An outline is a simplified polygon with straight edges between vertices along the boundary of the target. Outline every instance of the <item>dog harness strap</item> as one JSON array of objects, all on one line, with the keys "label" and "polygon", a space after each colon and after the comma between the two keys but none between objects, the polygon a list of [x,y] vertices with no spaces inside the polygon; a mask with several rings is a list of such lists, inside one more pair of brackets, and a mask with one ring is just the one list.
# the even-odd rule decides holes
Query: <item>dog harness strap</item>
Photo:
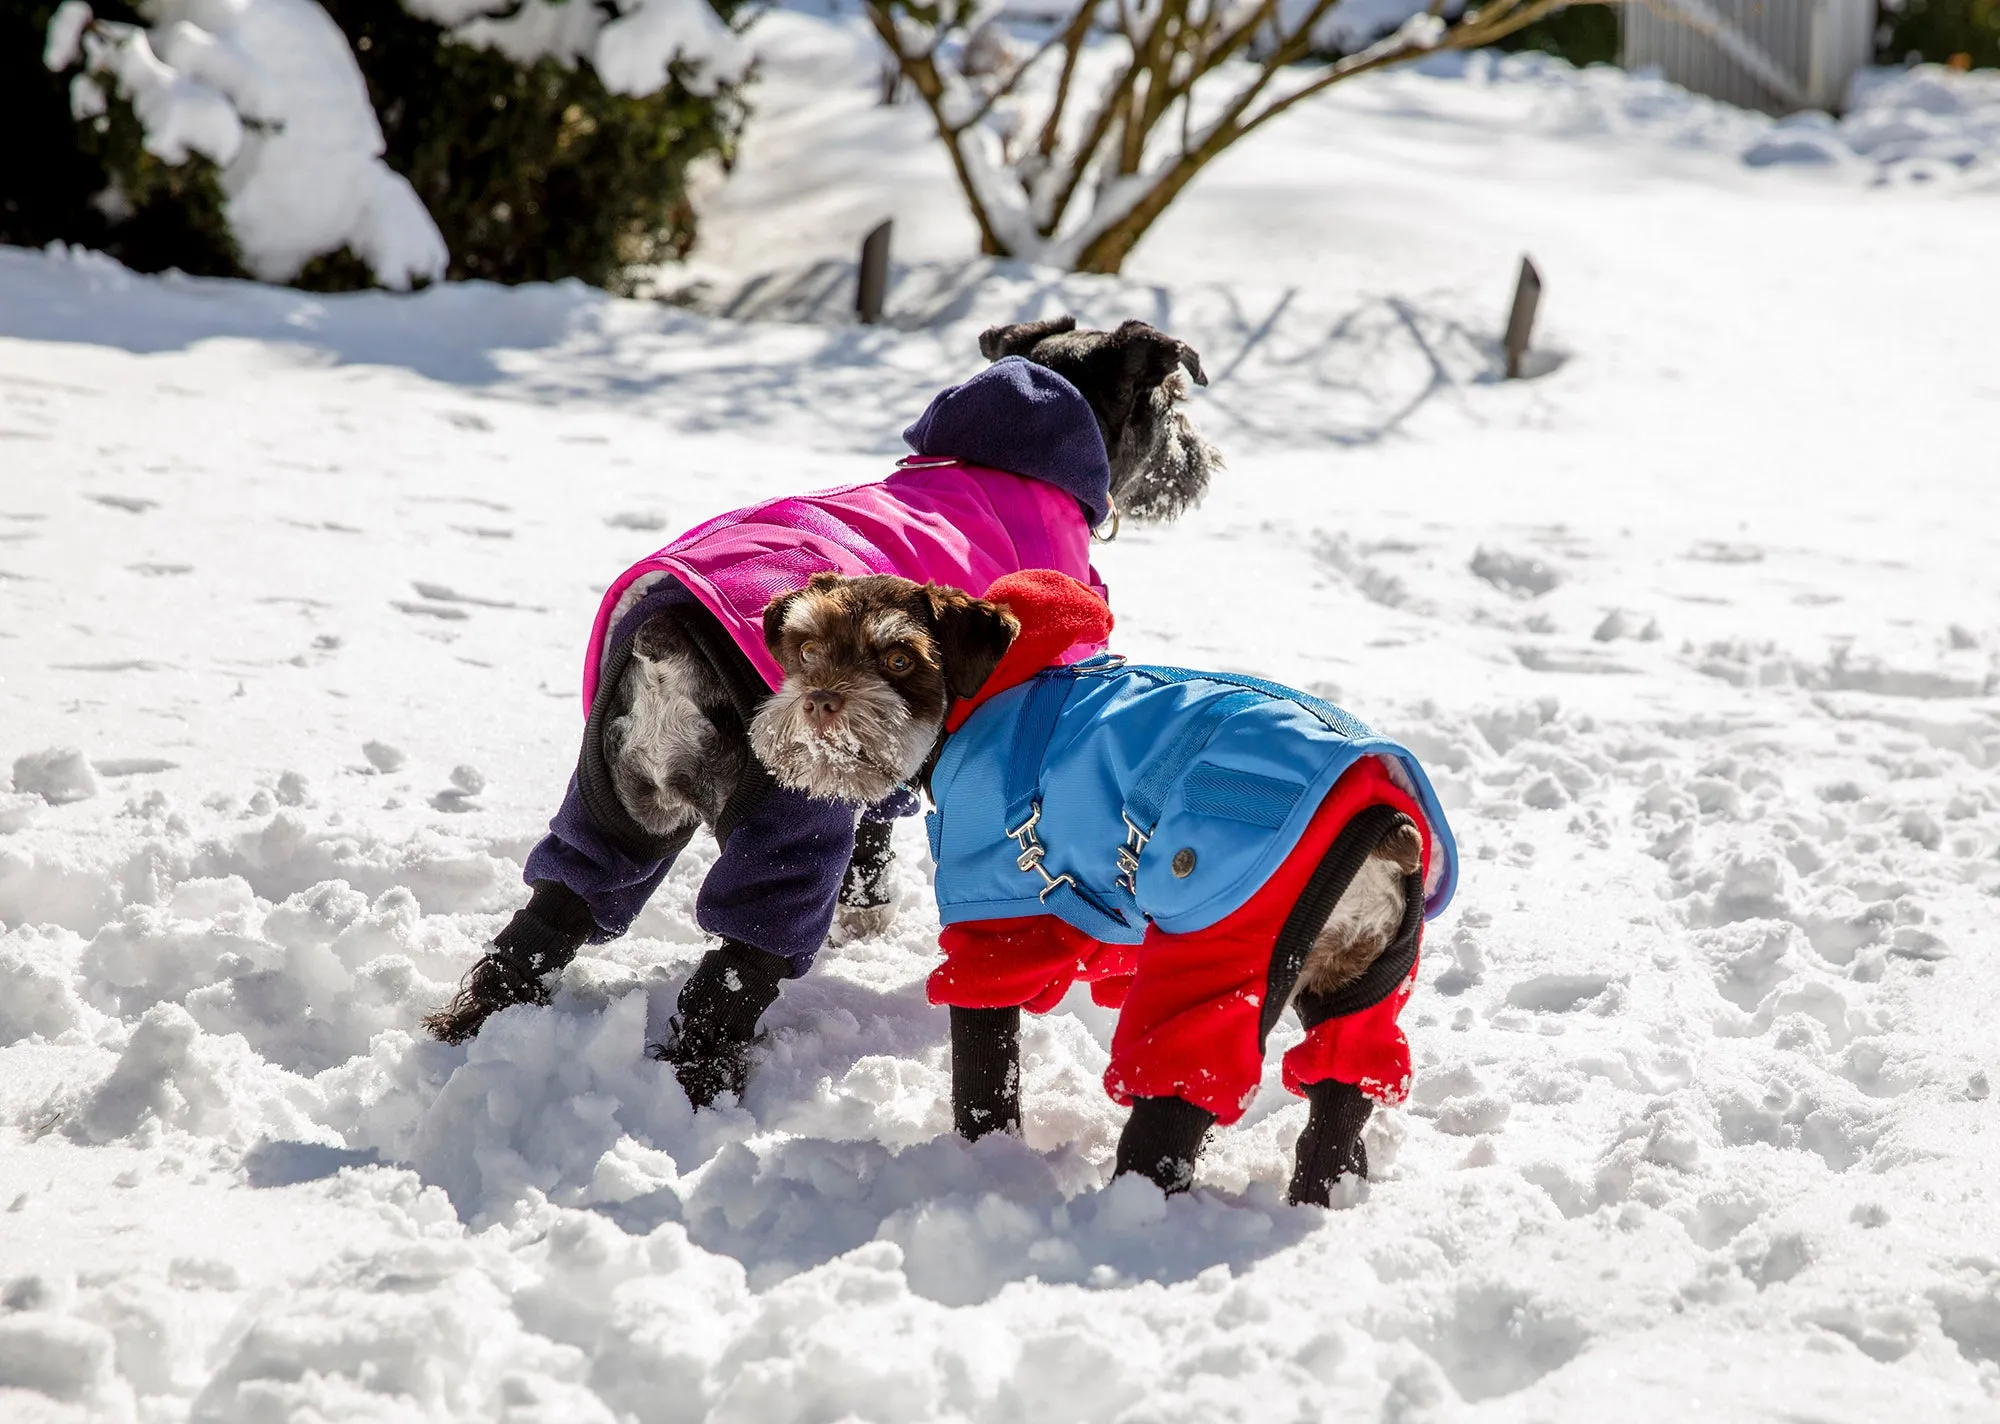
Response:
[{"label": "dog harness strap", "polygon": [[1131,670],[1163,684],[1175,684],[1195,681],[1228,684],[1294,703],[1318,718],[1343,738],[1350,740],[1370,738],[1376,735],[1371,728],[1347,711],[1313,695],[1264,679],[1248,675],[1195,670],[1153,665],[1135,665]]},{"label": "dog harness strap", "polygon": [[1168,795],[1225,720],[1234,713],[1264,700],[1258,692],[1240,689],[1213,700],[1187,721],[1165,753],[1155,759],[1126,799],[1121,815],[1127,835],[1116,852],[1119,886],[1136,899],[1139,861],[1161,816]]},{"label": "dog harness strap", "polygon": [[1128,825],[1148,837],[1160,819],[1166,797],[1225,720],[1237,712],[1264,700],[1260,693],[1241,688],[1214,699],[1189,718],[1168,750],[1155,759],[1125,799],[1124,814]]},{"label": "dog harness strap", "polygon": [[1038,874],[1043,882],[1039,897],[1045,904],[1058,895],[1081,919],[1077,926],[1097,935],[1120,938],[1130,934],[1130,922],[1094,897],[1069,872],[1051,873],[1044,863],[1048,848],[1040,841],[1037,829],[1041,813],[1041,773],[1047,749],[1078,672],[1101,670],[1101,665],[1087,663],[1039,674],[1019,716],[1003,784],[1006,806],[1002,830],[1021,847],[1015,863],[1020,872]]},{"label": "dog harness strap", "polygon": [[1006,830],[1009,837],[1036,811],[1040,798],[1040,777],[1045,753],[1071,689],[1072,679],[1062,673],[1042,674],[1037,678],[1019,717],[1005,773]]}]

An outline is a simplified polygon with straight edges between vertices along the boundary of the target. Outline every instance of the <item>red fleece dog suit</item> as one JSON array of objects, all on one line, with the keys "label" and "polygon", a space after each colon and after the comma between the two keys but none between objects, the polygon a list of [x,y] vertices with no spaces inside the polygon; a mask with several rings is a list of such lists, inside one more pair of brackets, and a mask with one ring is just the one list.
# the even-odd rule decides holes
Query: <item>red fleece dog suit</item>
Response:
[{"label": "red fleece dog suit", "polygon": [[[1376,805],[1406,814],[1423,834],[1425,873],[1432,853],[1430,826],[1416,800],[1390,777],[1377,757],[1366,756],[1349,768],[1325,795],[1303,835],[1274,874],[1236,911],[1198,932],[1172,934],[1150,924],[1140,945],[1105,943],[1051,914],[950,923],[939,936],[945,959],[927,982],[930,1002],[961,1009],[1050,1011],[1078,981],[1089,984],[1094,1002],[1121,1010],[1103,1083],[1116,1102],[1177,1097],[1228,1124],[1241,1117],[1262,1078],[1267,983],[1279,935],[1314,872],[1358,812]],[[1387,996],[1358,1011],[1317,1021],[1283,1059],[1284,1083],[1302,1097],[1323,1082],[1353,1085],[1374,1102],[1401,1103],[1408,1092],[1410,1049],[1397,1020],[1417,978],[1415,963]],[[1000,579],[985,596],[1014,610],[1022,631],[976,698],[955,708],[947,725],[954,731],[981,705],[1053,664],[1075,643],[1101,644],[1112,626],[1108,607],[1070,580],[1041,570]]]}]

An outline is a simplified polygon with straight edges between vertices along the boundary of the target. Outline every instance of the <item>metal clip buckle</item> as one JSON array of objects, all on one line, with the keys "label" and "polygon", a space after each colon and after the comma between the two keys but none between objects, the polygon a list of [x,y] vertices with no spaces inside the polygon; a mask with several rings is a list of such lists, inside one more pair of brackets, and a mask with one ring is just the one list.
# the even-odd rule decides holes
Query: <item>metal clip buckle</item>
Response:
[{"label": "metal clip buckle", "polygon": [[1017,841],[1022,850],[1017,859],[1017,866],[1023,873],[1032,872],[1038,874],[1044,883],[1038,898],[1043,902],[1060,886],[1068,883],[1074,891],[1077,882],[1068,873],[1052,876],[1043,864],[1046,854],[1046,847],[1040,843],[1035,831],[1039,821],[1041,808],[1038,801],[1033,804],[1030,816],[1018,827],[1005,831],[1008,837]]},{"label": "metal clip buckle", "polygon": [[1116,883],[1136,897],[1136,873],[1139,866],[1139,859],[1151,836],[1133,824],[1127,815],[1120,814],[1127,831],[1127,840],[1116,850],[1116,859],[1120,872]]}]

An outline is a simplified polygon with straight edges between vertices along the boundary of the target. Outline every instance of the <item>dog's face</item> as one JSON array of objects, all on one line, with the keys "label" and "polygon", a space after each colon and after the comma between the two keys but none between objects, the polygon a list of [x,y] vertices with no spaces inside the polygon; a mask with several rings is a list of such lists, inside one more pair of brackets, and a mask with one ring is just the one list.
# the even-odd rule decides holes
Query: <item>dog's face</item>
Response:
[{"label": "dog's face", "polygon": [[1073,317],[1064,316],[1041,321],[994,327],[982,332],[979,349],[989,361],[1016,354],[1063,376],[1085,396],[1097,418],[1110,460],[1112,498],[1120,514],[1144,521],[1169,521],[1200,500],[1222,456],[1195,431],[1179,404],[1188,394],[1187,380],[1208,384],[1196,351],[1139,320],[1126,321],[1112,331],[1078,330]]},{"label": "dog's face", "polygon": [[866,805],[880,800],[917,774],[941,732],[951,698],[976,694],[1019,629],[1008,611],[955,590],[884,575],[848,578],[824,572],[814,576],[804,589],[775,598],[764,612],[766,646],[785,674],[783,683],[751,720],[751,746],[779,782],[816,797]]}]

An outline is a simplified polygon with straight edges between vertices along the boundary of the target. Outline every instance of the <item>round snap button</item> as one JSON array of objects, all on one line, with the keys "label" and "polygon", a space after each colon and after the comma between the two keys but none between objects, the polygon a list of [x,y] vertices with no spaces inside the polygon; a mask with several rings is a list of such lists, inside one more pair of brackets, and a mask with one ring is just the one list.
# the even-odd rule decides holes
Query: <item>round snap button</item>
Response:
[{"label": "round snap button", "polygon": [[1178,878],[1186,878],[1192,873],[1196,863],[1196,855],[1193,849],[1183,847],[1176,852],[1171,863],[1172,873]]}]

